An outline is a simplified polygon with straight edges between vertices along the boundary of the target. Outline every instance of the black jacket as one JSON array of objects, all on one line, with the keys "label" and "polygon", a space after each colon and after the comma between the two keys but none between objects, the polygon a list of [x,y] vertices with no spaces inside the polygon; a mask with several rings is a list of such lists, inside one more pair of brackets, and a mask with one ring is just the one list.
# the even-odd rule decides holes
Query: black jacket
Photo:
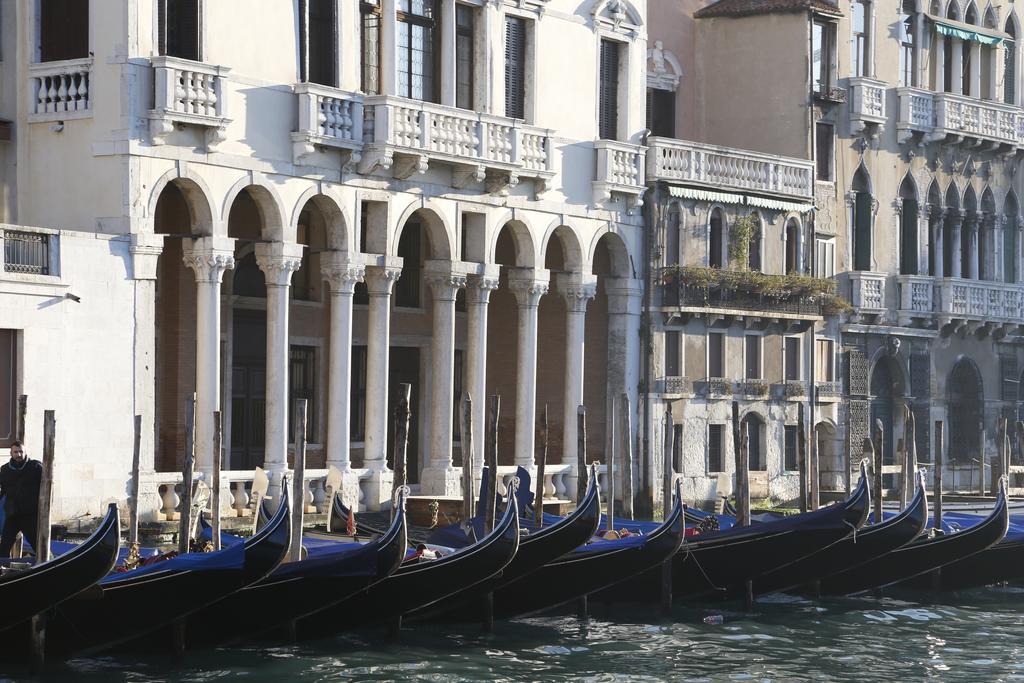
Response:
[{"label": "black jacket", "polygon": [[10,462],[0,467],[0,495],[6,496],[4,511],[7,516],[24,515],[37,515],[39,492],[42,471],[42,464],[38,461],[27,459],[22,467],[15,469]]}]

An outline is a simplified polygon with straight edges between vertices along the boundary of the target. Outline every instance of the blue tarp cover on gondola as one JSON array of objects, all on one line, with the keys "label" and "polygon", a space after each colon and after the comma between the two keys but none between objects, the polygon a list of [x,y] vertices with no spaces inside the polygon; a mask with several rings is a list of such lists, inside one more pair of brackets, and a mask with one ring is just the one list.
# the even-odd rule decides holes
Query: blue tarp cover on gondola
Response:
[{"label": "blue tarp cover on gondola", "polygon": [[167,560],[125,572],[110,574],[98,583],[102,586],[153,573],[173,571],[201,571],[240,570],[244,568],[245,556],[245,549],[243,544],[237,544],[219,551],[208,553],[190,553],[179,555]]}]

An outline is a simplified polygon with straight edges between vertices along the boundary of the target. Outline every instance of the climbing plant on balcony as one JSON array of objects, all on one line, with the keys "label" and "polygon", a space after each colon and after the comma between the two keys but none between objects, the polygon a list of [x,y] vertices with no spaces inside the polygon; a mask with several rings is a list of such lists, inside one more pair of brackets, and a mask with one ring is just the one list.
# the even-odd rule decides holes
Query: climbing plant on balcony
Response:
[{"label": "climbing plant on balcony", "polygon": [[753,215],[743,216],[734,221],[730,229],[730,238],[729,251],[730,265],[737,269],[748,270],[751,242],[757,233],[757,223]]}]

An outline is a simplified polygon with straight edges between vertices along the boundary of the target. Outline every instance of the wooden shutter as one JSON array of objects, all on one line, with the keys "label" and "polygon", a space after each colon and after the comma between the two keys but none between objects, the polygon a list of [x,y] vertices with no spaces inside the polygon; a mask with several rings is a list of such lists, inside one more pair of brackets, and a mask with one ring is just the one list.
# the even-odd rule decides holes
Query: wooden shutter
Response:
[{"label": "wooden shutter", "polygon": [[508,16],[505,23],[505,116],[513,118],[525,118],[525,64],[526,42],[526,22],[522,18]]},{"label": "wooden shutter", "polygon": [[336,86],[335,50],[336,0],[305,0],[308,8],[306,31],[304,38],[306,54],[305,62],[309,67],[304,77],[306,81],[332,87]]},{"label": "wooden shutter", "polygon": [[39,0],[40,15],[39,24],[40,36],[39,53],[41,62],[57,61],[71,59],[84,58],[89,56],[89,0]]},{"label": "wooden shutter", "polygon": [[708,377],[724,377],[724,335],[719,333],[710,333],[707,338],[708,350]]},{"label": "wooden shutter", "polygon": [[665,366],[665,376],[670,377],[680,376],[680,333],[677,331],[665,331],[664,338],[665,345],[664,350],[665,356],[664,360]]},{"label": "wooden shutter", "polygon": [[7,447],[16,437],[16,420],[17,392],[16,388],[17,374],[17,356],[16,331],[8,329],[0,329],[0,447]]},{"label": "wooden shutter", "polygon": [[197,61],[201,60],[200,41],[200,0],[158,0],[158,50],[161,55],[172,56]]},{"label": "wooden shutter", "polygon": [[795,381],[800,379],[800,340],[795,337],[785,337],[785,379],[788,381]]},{"label": "wooden shutter", "polygon": [[761,379],[760,358],[760,337],[755,335],[747,335],[745,338],[745,358],[746,370],[745,375],[746,379]]},{"label": "wooden shutter", "polygon": [[602,38],[600,46],[599,99],[599,138],[613,140],[617,138],[618,111],[619,43]]}]

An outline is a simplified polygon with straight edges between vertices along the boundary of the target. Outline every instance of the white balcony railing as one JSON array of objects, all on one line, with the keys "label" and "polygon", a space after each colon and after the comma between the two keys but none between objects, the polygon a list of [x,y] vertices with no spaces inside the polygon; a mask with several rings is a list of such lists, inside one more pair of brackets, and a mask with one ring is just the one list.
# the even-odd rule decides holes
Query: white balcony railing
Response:
[{"label": "white balcony railing", "polygon": [[163,145],[174,129],[176,123],[204,127],[208,149],[214,147],[226,138],[226,128],[230,120],[227,113],[226,77],[230,70],[226,67],[201,63],[174,57],[162,56],[151,59],[154,69],[154,109],[149,112],[150,130],[153,144]]},{"label": "white balcony railing", "polygon": [[886,99],[885,95],[886,85],[883,81],[860,77],[849,78],[851,134],[855,136],[864,133],[874,136],[883,128],[886,121]]},{"label": "white balcony railing", "polygon": [[852,271],[848,273],[851,285],[851,302],[853,306],[859,313],[876,314],[884,313],[886,309],[886,274],[861,271]]},{"label": "white balcony railing", "polygon": [[900,100],[900,111],[897,125],[903,142],[915,132],[922,133],[926,140],[941,140],[948,137],[959,138],[968,138],[1016,147],[1024,143],[1024,113],[1020,108],[999,102],[946,93],[935,93],[915,88],[900,88],[898,92]]},{"label": "white balcony railing", "polygon": [[364,114],[362,96],[334,88],[308,83],[300,83],[294,87],[298,99],[299,127],[292,135],[294,163],[301,164],[320,147],[335,148],[348,151],[346,161],[359,161],[359,151],[363,144],[363,126]]},{"label": "white balcony railing", "polygon": [[594,143],[596,154],[596,174],[593,183],[594,203],[599,205],[610,201],[615,193],[625,195],[630,206],[640,206],[645,189],[645,158],[646,148],[638,145],[610,140],[599,140]]},{"label": "white balcony railing", "polygon": [[935,304],[936,312],[945,318],[1016,324],[1024,323],[1024,285],[948,278],[938,281],[938,299]]},{"label": "white balcony railing", "polygon": [[898,275],[897,279],[899,294],[899,312],[901,325],[909,325],[913,319],[929,318],[934,310],[934,278],[929,276],[909,275]]},{"label": "white balcony railing", "polygon": [[438,162],[453,166],[453,184],[458,187],[474,182],[487,182],[488,191],[498,193],[517,183],[520,177],[529,177],[543,185],[554,175],[550,131],[525,124],[517,120],[419,101],[389,96],[365,97],[363,104],[363,139],[365,143],[359,167],[360,173],[370,173],[379,168],[391,169],[395,177],[402,178],[426,171],[430,164]]},{"label": "white balcony railing", "polygon": [[647,175],[650,180],[657,180],[706,184],[722,189],[761,192],[801,199],[811,199],[814,195],[814,169],[812,161],[763,154],[746,150],[712,146],[673,138],[654,137],[648,139]]},{"label": "white balcony railing", "polygon": [[30,99],[28,119],[32,121],[43,121],[62,120],[91,116],[92,102],[91,82],[92,58],[77,59],[33,64],[29,66],[29,87]]}]

